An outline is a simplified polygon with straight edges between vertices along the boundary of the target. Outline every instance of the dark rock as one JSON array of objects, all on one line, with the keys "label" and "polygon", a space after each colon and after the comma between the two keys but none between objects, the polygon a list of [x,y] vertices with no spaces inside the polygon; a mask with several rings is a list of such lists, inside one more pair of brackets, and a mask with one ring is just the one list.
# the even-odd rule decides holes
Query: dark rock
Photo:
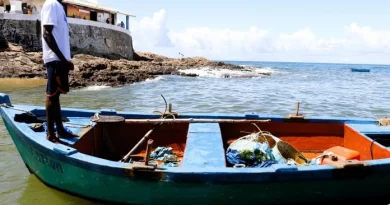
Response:
[{"label": "dark rock", "polygon": [[182,76],[193,77],[197,77],[198,75],[199,74],[187,73],[189,74],[184,73],[180,73],[178,74]]},{"label": "dark rock", "polygon": [[[139,52],[135,54],[136,60],[131,61],[123,59],[115,60],[89,55],[83,54],[74,55],[72,61],[76,68],[70,72],[70,86],[76,88],[94,85],[99,85],[120,86],[155,78],[158,75],[179,75],[193,77],[199,76],[196,74],[179,72],[181,70],[206,67],[220,69],[226,69],[244,71],[249,69],[243,67],[225,63],[211,61],[201,57],[174,59],[150,53],[143,53]],[[9,48],[0,53],[0,78],[8,78],[12,77],[19,78],[46,78],[46,70],[43,64],[42,56],[42,52],[25,52],[22,48],[9,44]]]}]

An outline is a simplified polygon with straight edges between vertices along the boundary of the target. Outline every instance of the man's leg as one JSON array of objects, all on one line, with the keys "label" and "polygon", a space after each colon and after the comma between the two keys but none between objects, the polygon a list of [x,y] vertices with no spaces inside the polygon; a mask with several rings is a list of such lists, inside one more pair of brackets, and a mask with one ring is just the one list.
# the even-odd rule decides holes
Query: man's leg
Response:
[{"label": "man's leg", "polygon": [[59,95],[55,95],[50,97],[48,95],[46,98],[46,109],[47,127],[47,139],[53,142],[58,142],[58,140],[55,134],[54,130],[54,126],[56,115],[56,103],[57,105]]},{"label": "man's leg", "polygon": [[[69,90],[69,77],[68,79],[69,72],[69,68],[60,63],[59,62],[59,67],[60,67],[57,71],[56,75],[56,79],[58,86],[59,92],[59,96],[61,92],[65,94],[70,91]],[[66,138],[75,137],[79,137],[66,131],[64,127],[62,122],[62,118],[60,102],[59,97],[58,96],[58,101],[56,101],[55,110],[56,108],[56,119],[55,119],[58,137]]]},{"label": "man's leg", "polygon": [[[73,134],[66,131],[63,125],[62,118],[60,102],[59,97],[58,97],[58,101],[56,101],[55,109],[56,113],[55,118],[56,128],[58,136],[58,137],[67,138],[74,137],[78,137],[78,136]],[[57,95],[59,96],[61,94]]]},{"label": "man's leg", "polygon": [[55,79],[55,65],[52,63],[48,63],[47,65],[46,63],[47,73],[47,78],[46,99],[46,114],[47,122],[46,120],[47,126],[47,140],[54,142],[58,142],[58,140],[55,134],[54,130],[54,126],[56,111],[55,107],[56,101],[58,98],[58,92],[56,88],[57,87]]}]

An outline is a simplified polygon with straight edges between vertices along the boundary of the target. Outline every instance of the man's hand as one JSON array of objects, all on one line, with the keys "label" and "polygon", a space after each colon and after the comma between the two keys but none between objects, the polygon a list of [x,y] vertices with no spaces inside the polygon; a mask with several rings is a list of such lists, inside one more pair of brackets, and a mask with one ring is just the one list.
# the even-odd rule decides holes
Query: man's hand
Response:
[{"label": "man's hand", "polygon": [[74,68],[74,64],[70,61],[68,61],[68,66],[70,71],[71,69],[73,72]]},{"label": "man's hand", "polygon": [[74,65],[71,61],[63,60],[62,62],[61,60],[62,67],[70,70],[74,70]]}]

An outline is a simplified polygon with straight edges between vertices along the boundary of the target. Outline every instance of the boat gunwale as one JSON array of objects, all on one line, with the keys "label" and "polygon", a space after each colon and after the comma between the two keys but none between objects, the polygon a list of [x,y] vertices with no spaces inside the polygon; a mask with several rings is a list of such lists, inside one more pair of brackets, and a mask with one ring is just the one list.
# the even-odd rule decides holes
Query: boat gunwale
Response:
[{"label": "boat gunwale", "polygon": [[[34,136],[34,131],[28,128],[27,124],[15,122],[10,116],[19,112],[5,109],[0,107],[1,111],[5,114],[9,124],[11,124],[26,138],[31,142],[35,143],[35,147],[51,154],[52,157],[63,162],[67,163],[96,172],[100,172],[106,174],[123,176],[123,172],[132,168],[129,163],[116,162],[78,152],[70,155],[64,155],[53,151],[55,144],[49,142],[45,139],[38,138],[34,139],[30,136]],[[238,174],[242,174],[246,175],[251,174],[274,174],[281,173],[285,174],[290,173],[311,172],[326,171],[330,171],[337,169],[336,167],[328,165],[315,165],[304,167],[300,167],[288,165],[279,165],[277,166],[262,168],[251,168],[239,169],[227,167],[217,168],[176,168],[165,168],[165,170],[156,170],[156,172],[162,172],[166,174],[188,174],[195,175],[199,174],[203,175],[214,174],[212,175]],[[342,123],[371,124],[376,121],[371,119],[363,120],[360,118],[323,118],[317,117],[315,118],[307,118],[307,122],[315,122],[332,123],[337,122]],[[67,108],[66,107],[61,110],[74,115],[66,115],[69,116],[80,117],[76,114],[90,114],[94,113],[92,110]],[[385,159],[381,160],[368,160],[364,161],[368,166],[381,165],[386,165],[390,166],[390,159]],[[141,116],[141,115],[128,112],[114,112],[118,115],[128,118],[131,116]],[[197,117],[204,117],[214,119],[221,115],[216,115],[198,114]],[[272,117],[271,120],[282,121],[286,121],[285,117],[280,116],[278,117]],[[268,115],[260,116],[255,119],[269,119]],[[247,119],[247,118],[232,114],[237,119]],[[180,115],[180,118],[195,116],[186,114],[188,115]],[[330,176],[326,174],[322,177],[316,174],[316,176],[321,178]],[[143,116],[151,116],[155,117],[158,115],[151,115],[143,114]],[[35,107],[35,110],[39,111],[42,107]],[[17,107],[21,105],[13,105]]]}]

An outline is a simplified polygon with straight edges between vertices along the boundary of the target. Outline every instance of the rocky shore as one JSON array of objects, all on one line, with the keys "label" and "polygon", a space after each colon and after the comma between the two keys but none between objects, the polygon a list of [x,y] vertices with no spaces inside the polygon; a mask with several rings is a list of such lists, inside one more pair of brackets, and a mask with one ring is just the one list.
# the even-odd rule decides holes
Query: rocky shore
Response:
[{"label": "rocky shore", "polygon": [[[182,75],[196,77],[197,74],[186,72],[180,72],[183,70],[201,68],[207,67],[211,69],[223,69],[241,71],[251,73],[252,69],[221,62],[214,62],[201,57],[185,58],[170,58],[150,53],[135,52],[135,59],[131,61],[122,59],[112,59],[82,54],[74,55],[72,61],[75,66],[75,70],[70,72],[70,86],[76,88],[94,85],[120,86],[152,79],[160,75]],[[8,49],[0,52],[0,78],[46,78],[46,72],[43,64],[41,52],[26,52],[19,47],[10,45]],[[270,73],[256,73],[256,76],[261,75],[268,76]]]}]

